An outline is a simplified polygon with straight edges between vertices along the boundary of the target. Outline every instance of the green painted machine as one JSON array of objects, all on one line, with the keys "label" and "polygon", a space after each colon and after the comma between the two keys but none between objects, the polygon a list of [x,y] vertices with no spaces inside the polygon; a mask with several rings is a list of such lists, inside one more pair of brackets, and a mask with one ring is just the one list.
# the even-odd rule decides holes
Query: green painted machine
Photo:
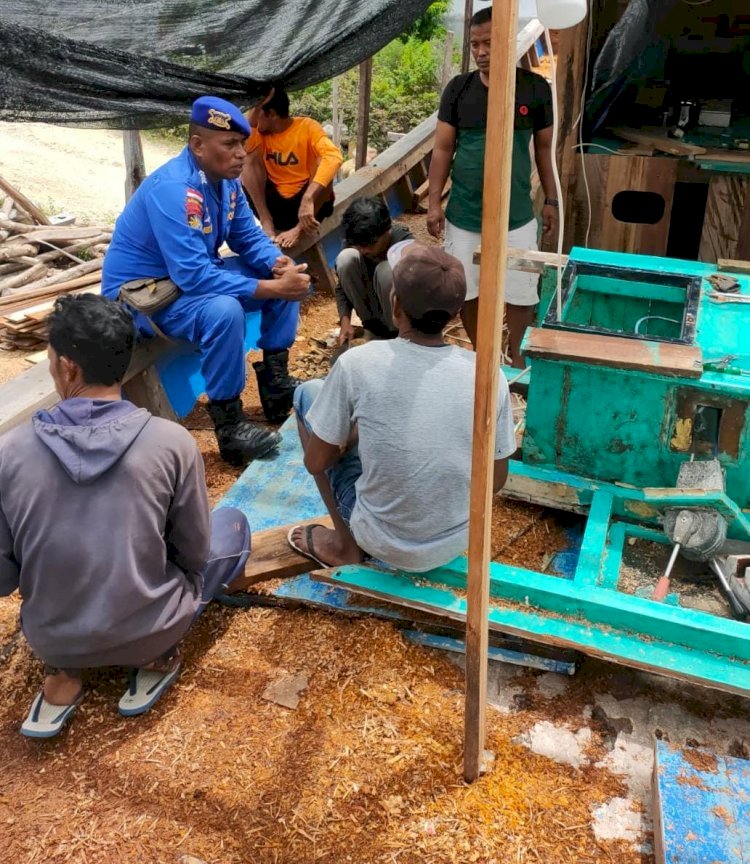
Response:
[{"label": "green painted machine", "polygon": [[[745,622],[750,606],[750,536],[750,275],[718,273],[716,265],[574,248],[563,276],[560,315],[555,297],[556,272],[549,268],[544,275],[539,326],[528,330],[523,345],[529,361],[527,402],[521,459],[512,460],[506,495],[587,515],[575,569],[567,578],[495,563],[491,565],[489,628],[734,692],[750,693],[750,626]],[[458,559],[447,566],[419,577],[360,566],[345,567],[321,577],[338,585],[456,619],[466,616],[465,600],[454,589],[466,588],[466,560]],[[713,573],[734,615],[712,614],[682,605],[680,591],[669,593],[669,572],[679,554]],[[653,573],[653,588],[633,594],[621,585],[624,549],[638,539],[672,548],[666,571]]]}]

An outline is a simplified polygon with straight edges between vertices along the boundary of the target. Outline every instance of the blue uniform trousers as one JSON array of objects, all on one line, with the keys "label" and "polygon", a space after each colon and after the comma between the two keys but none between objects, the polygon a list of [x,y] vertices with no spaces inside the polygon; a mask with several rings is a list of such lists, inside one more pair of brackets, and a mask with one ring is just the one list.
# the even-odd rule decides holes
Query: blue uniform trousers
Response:
[{"label": "blue uniform trousers", "polygon": [[[245,313],[259,311],[261,315],[260,336],[257,348],[265,350],[284,350],[293,344],[296,335],[299,316],[299,303],[274,299],[260,300],[245,296],[240,288],[236,293],[215,295],[182,295],[168,307],[153,316],[153,320],[166,336],[178,340],[185,340],[198,346],[201,357],[201,370],[206,383],[206,393],[210,400],[225,400],[239,396],[245,385],[246,360],[244,349]],[[237,256],[224,259],[224,267],[257,277]]]}]

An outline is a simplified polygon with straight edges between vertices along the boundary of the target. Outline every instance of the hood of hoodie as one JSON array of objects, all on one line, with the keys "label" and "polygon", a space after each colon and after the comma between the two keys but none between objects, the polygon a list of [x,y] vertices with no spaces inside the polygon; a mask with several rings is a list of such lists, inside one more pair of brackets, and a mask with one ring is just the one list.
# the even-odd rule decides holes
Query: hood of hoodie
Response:
[{"label": "hood of hoodie", "polygon": [[98,400],[82,398],[72,398],[61,402],[49,411],[43,410],[33,416],[33,426],[37,436],[57,458],[67,473],[76,484],[83,485],[93,482],[115,465],[131,446],[151,417],[148,411],[123,400]]}]

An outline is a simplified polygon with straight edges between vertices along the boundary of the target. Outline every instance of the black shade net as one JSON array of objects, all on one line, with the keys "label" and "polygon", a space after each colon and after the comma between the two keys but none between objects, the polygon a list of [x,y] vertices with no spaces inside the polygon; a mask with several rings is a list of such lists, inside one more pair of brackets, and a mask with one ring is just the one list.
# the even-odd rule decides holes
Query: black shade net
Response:
[{"label": "black shade net", "polygon": [[204,93],[221,96],[247,108],[268,91],[268,82],[280,82],[292,91],[332,78],[367,58],[404,31],[424,12],[431,0],[76,0],[51,4],[46,0],[0,0],[0,41],[4,51],[0,67],[0,120],[43,122],[107,128],[148,128],[186,121],[191,101]]}]

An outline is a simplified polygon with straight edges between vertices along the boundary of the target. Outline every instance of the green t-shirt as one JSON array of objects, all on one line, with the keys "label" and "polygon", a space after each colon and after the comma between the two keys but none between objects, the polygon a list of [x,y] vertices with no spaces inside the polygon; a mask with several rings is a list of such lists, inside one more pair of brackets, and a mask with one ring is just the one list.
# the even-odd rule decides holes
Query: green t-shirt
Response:
[{"label": "green t-shirt", "polygon": [[[481,82],[479,71],[453,78],[443,93],[438,118],[456,128],[456,148],[451,172],[452,185],[445,217],[454,225],[466,231],[481,232],[481,224],[488,88]],[[509,229],[512,230],[526,224],[534,218],[531,196],[531,167],[530,144],[534,132],[549,127],[552,122],[551,90],[543,77],[517,68],[516,85],[516,101],[512,161]]]}]

